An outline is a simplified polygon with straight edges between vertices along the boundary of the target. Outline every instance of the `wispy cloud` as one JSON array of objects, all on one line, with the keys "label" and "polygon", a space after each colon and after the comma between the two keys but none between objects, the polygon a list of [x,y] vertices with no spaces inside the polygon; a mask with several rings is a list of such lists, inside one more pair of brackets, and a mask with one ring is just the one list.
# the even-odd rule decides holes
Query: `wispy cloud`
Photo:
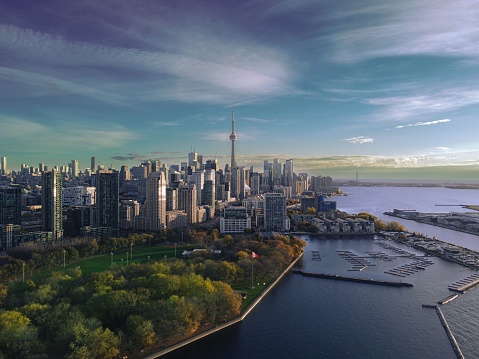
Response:
[{"label": "wispy cloud", "polygon": [[[451,87],[446,90],[442,89],[435,93],[428,93],[432,90],[428,91],[418,87],[415,91],[417,95],[412,95],[384,97],[376,97],[363,100],[363,102],[369,105],[380,106],[384,107],[383,110],[376,112],[377,119],[382,121],[387,120],[402,120],[427,114],[442,113],[466,106],[475,104],[479,104],[479,89],[468,87]],[[444,87],[444,83],[440,86]]]},{"label": "wispy cloud", "polygon": [[273,121],[271,120],[258,118],[250,117],[242,117],[241,119],[249,122],[262,123],[272,123]]},{"label": "wispy cloud", "polygon": [[[191,101],[191,97],[200,102],[211,102],[224,101],[226,93],[244,99],[267,95],[279,95],[288,91],[291,71],[275,57],[273,52],[258,46],[256,50],[265,57],[255,56],[247,62],[238,60],[226,62],[219,56],[211,54],[205,58],[204,48],[199,54],[193,49],[187,54],[119,47],[109,47],[78,41],[69,41],[61,37],[8,25],[0,25],[0,47],[19,56],[30,55],[40,65],[48,67],[51,72],[53,66],[60,65],[81,67],[94,66],[103,68],[107,72],[115,68],[125,69],[131,72],[142,71],[158,76],[167,76],[161,79],[156,95],[161,98],[167,96],[178,101]],[[214,41],[206,37],[205,41]],[[124,88],[129,83],[122,83]]]},{"label": "wispy cloud", "polygon": [[465,1],[457,3],[430,0],[420,1],[406,0],[398,3],[386,3],[381,6],[367,7],[368,11],[365,15],[364,10],[357,8],[356,13],[348,12],[343,16],[356,16],[367,15],[373,21],[367,21],[366,25],[353,28],[347,28],[333,35],[331,40],[336,46],[335,60],[342,62],[348,62],[387,56],[397,56],[425,54],[456,57],[461,56],[478,56],[479,49],[476,45],[479,29],[476,25],[479,9],[474,2]]},{"label": "wispy cloud", "polygon": [[0,67],[0,78],[9,81],[20,83],[32,89],[32,93],[36,96],[50,96],[55,95],[60,96],[74,94],[93,98],[99,101],[120,104],[124,103],[126,101],[126,97],[80,84],[69,81],[67,81],[54,77],[31,72],[4,67]]},{"label": "wispy cloud", "polygon": [[450,120],[448,119],[442,119],[444,120],[440,120],[425,122],[419,122],[403,125],[399,125],[394,128],[396,128],[400,129],[401,128],[409,127],[426,126],[435,125],[437,124],[450,122]]},{"label": "wispy cloud", "polygon": [[161,121],[156,123],[154,123],[158,126],[178,126],[179,124],[180,123],[170,122]]},{"label": "wispy cloud", "polygon": [[62,121],[56,121],[50,124],[43,124],[21,118],[14,117],[0,116],[0,141],[6,146],[13,149],[20,148],[24,148],[22,143],[28,142],[29,147],[32,151],[36,151],[48,149],[52,152],[61,151],[65,148],[73,149],[77,148],[109,148],[120,147],[125,141],[129,141],[138,138],[137,134],[117,124],[111,123],[95,123],[95,126],[84,123],[73,128],[69,124]]},{"label": "wispy cloud", "polygon": [[357,136],[359,137],[355,137],[344,139],[342,140],[344,141],[355,144],[359,144],[372,143],[374,142],[374,139],[369,137],[361,136]]}]

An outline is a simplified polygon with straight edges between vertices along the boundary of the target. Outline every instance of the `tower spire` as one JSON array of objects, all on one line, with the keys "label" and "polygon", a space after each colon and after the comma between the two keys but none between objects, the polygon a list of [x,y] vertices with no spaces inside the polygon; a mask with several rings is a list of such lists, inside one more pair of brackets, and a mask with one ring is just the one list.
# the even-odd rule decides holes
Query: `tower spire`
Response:
[{"label": "tower spire", "polygon": [[232,117],[232,132],[229,138],[230,138],[231,142],[232,142],[231,155],[231,169],[234,167],[236,167],[235,152],[235,141],[237,140],[237,136],[235,132],[235,125],[234,112],[234,108],[233,106]]}]

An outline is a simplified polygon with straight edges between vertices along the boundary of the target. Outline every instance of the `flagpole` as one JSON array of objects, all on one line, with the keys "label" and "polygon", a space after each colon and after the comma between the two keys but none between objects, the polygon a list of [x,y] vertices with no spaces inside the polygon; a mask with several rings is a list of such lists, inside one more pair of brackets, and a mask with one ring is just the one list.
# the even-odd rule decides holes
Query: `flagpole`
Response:
[{"label": "flagpole", "polygon": [[253,267],[254,257],[252,257],[251,260],[251,286],[252,290],[254,288],[253,283]]}]

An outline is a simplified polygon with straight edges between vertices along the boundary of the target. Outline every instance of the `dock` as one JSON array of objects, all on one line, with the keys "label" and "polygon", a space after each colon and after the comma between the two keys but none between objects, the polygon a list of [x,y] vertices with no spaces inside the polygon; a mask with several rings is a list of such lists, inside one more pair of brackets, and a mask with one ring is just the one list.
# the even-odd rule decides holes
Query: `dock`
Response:
[{"label": "dock", "polygon": [[438,305],[439,304],[443,305],[448,303],[457,298],[458,296],[458,294],[453,294],[443,299],[438,301]]},{"label": "dock", "polygon": [[339,280],[344,281],[356,282],[370,284],[390,286],[397,287],[413,287],[413,285],[409,283],[380,280],[353,277],[345,276],[320,273],[305,272],[300,270],[293,270],[292,273],[310,277]]},{"label": "dock", "polygon": [[479,285],[479,273],[476,273],[456,282],[448,286],[448,290],[456,292],[461,293],[463,294]]},{"label": "dock", "polygon": [[389,274],[390,274],[402,277],[413,274],[419,271],[420,270],[425,270],[427,266],[434,264],[432,261],[422,259],[418,260],[415,261],[411,263],[402,265],[384,272],[384,273]]}]

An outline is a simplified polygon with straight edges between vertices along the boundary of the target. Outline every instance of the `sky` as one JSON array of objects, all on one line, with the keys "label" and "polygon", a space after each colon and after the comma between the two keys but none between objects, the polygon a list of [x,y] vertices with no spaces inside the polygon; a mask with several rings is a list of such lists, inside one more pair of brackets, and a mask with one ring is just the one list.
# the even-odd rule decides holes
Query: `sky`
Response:
[{"label": "sky", "polygon": [[479,181],[479,25],[479,8],[476,1],[407,0],[397,1],[273,0],[233,1],[49,0],[38,1],[4,0],[0,2],[0,156],[7,156],[9,169],[17,170],[23,162],[34,167],[41,161],[50,166],[65,165],[77,158],[81,169],[89,168],[91,155],[105,166],[137,165],[145,159],[158,159],[169,165],[185,161],[192,148],[206,159],[217,158],[222,166],[230,161],[231,115],[234,107],[237,137],[236,154],[238,163],[262,171],[262,160],[294,158],[295,171],[355,179],[357,170],[361,178],[434,179]]}]

